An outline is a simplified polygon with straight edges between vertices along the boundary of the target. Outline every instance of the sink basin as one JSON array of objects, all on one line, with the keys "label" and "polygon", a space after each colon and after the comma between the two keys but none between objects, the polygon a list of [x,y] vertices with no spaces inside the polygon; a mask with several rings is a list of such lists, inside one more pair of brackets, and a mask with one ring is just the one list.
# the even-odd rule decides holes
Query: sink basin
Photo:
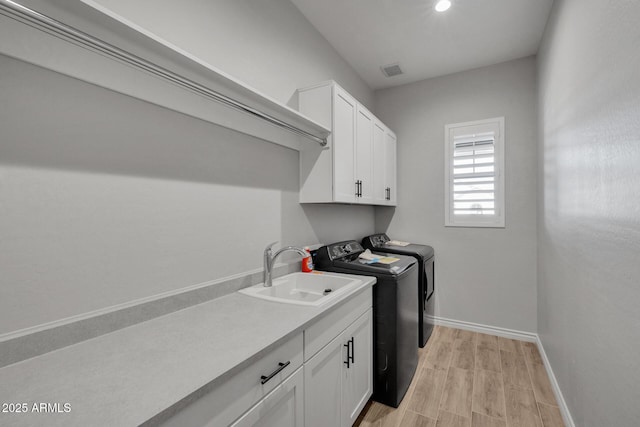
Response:
[{"label": "sink basin", "polygon": [[257,285],[239,290],[238,292],[254,297],[283,303],[312,306],[319,306],[335,299],[362,282],[359,278],[348,278],[329,274],[301,273],[293,273],[273,280],[273,285],[270,287],[264,287],[262,283]]}]

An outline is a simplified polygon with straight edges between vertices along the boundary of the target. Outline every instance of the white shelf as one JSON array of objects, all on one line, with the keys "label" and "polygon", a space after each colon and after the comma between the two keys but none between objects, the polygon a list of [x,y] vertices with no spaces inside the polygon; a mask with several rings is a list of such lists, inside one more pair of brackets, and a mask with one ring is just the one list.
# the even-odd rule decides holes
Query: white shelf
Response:
[{"label": "white shelf", "polygon": [[47,5],[50,10],[42,11],[46,16],[23,11],[12,1],[0,0],[0,53],[127,95],[252,136],[297,150],[309,145],[316,145],[330,134],[330,130],[296,111],[261,93],[179,48],[89,0],[67,2],[63,6]]}]

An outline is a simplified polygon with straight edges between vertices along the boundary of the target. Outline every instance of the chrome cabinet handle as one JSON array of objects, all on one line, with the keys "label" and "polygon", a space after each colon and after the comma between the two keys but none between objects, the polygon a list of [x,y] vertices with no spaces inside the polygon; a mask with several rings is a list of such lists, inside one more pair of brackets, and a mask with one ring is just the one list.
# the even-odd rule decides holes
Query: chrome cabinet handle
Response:
[{"label": "chrome cabinet handle", "polygon": [[261,376],[261,384],[264,384],[263,385],[270,380],[284,369],[290,364],[290,361],[288,361],[285,363],[280,362],[278,368],[270,374],[267,376]]}]

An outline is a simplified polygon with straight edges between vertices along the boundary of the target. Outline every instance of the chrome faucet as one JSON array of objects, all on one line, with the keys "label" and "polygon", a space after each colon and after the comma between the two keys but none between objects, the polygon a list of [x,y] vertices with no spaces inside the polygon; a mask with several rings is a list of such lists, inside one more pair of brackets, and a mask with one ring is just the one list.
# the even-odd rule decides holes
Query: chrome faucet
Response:
[{"label": "chrome faucet", "polygon": [[302,248],[294,246],[287,246],[280,249],[274,254],[272,256],[272,251],[271,247],[278,242],[274,242],[266,246],[264,251],[263,260],[263,264],[264,268],[263,273],[263,281],[264,287],[272,287],[272,269],[274,264],[277,257],[283,253],[289,251],[293,251],[298,253],[304,258],[308,257],[309,253]]}]

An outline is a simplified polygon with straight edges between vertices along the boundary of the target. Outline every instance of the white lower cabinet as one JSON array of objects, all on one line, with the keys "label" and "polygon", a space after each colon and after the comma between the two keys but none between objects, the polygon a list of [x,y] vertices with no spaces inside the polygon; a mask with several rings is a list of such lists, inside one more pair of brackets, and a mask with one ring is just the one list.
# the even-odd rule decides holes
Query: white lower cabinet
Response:
[{"label": "white lower cabinet", "polygon": [[[158,423],[164,427],[204,426],[211,427],[227,427],[233,424],[250,409],[258,407],[263,403],[300,368],[303,364],[303,332],[300,332],[258,359],[218,385],[211,388],[196,398],[191,398],[189,403],[170,417]],[[298,387],[297,393],[302,393],[302,387]],[[302,405],[299,412],[302,413]]]},{"label": "white lower cabinet", "polygon": [[341,337],[338,337],[307,362],[304,366],[305,378],[305,427],[312,427],[339,426],[343,425],[343,417],[341,412],[342,400],[342,382],[343,362],[346,358]]},{"label": "white lower cabinet", "polygon": [[372,311],[370,308],[337,337],[304,364],[305,378],[305,427],[341,426],[345,427],[352,426],[372,393]]},{"label": "white lower cabinet", "polygon": [[259,359],[196,398],[192,398],[188,404],[168,418],[156,423],[165,427],[171,426],[244,427],[254,426],[271,427],[336,427],[352,425],[372,393],[372,289],[368,288],[323,315],[304,330],[268,352]]},{"label": "white lower cabinet", "polygon": [[352,426],[372,394],[373,357],[372,350],[372,311],[370,308],[366,313],[350,326],[343,334],[343,340],[349,339],[351,347],[349,354],[350,362],[349,366],[343,367],[343,382],[342,386],[343,390],[342,410],[344,418],[343,426]]},{"label": "white lower cabinet", "polygon": [[298,427],[304,425],[304,399],[303,395],[304,385],[304,381],[303,368],[299,369],[239,419],[231,425],[234,427],[252,427],[256,426],[265,427]]}]

